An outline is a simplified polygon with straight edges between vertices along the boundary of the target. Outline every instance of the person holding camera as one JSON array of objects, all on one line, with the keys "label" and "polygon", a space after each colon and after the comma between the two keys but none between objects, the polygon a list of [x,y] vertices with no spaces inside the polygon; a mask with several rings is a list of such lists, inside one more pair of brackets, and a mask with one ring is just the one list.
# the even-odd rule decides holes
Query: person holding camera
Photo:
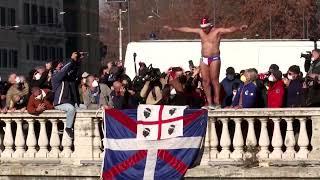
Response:
[{"label": "person holding camera", "polygon": [[312,51],[311,62],[309,66],[307,63],[306,67],[307,65],[306,69],[308,70],[306,77],[306,83],[304,87],[306,94],[306,106],[311,107],[320,107],[320,81],[319,83],[320,75],[320,50],[318,49],[316,49]]},{"label": "person holding camera", "polygon": [[[6,110],[7,108],[10,112],[14,112],[15,110],[19,110],[22,112],[26,110],[27,102],[28,102],[29,86],[24,77],[22,76],[18,76],[14,73],[12,73],[9,77],[8,81],[10,82],[11,86],[7,92],[6,97]],[[15,79],[14,81],[12,80]]]},{"label": "person holding camera", "polygon": [[67,112],[67,120],[65,130],[69,137],[73,139],[73,131],[72,127],[76,111],[76,105],[78,100],[76,91],[77,89],[76,84],[77,76],[74,74],[78,74],[80,64],[80,60],[84,57],[83,53],[79,52],[73,52],[70,60],[64,65],[61,60],[55,61],[51,64],[54,71],[52,77],[52,84],[54,95],[54,103],[55,109]]}]

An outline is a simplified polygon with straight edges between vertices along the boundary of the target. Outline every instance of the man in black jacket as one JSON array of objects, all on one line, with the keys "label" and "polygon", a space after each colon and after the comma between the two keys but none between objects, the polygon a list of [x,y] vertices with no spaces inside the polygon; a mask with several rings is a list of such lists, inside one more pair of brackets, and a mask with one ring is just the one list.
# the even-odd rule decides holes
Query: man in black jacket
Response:
[{"label": "man in black jacket", "polygon": [[318,49],[316,49],[312,51],[311,65],[305,68],[309,70],[308,71],[306,79],[307,79],[307,90],[306,105],[309,107],[320,107],[320,50]]},{"label": "man in black jacket", "polygon": [[80,53],[74,52],[71,57],[71,59],[65,65],[60,61],[56,61],[52,63],[52,67],[54,71],[52,77],[52,86],[54,94],[54,103],[55,109],[61,110],[67,112],[66,119],[67,119],[66,124],[65,130],[68,135],[73,139],[73,130],[72,128],[76,110],[75,106],[77,103],[77,99],[78,99],[76,90],[77,90],[75,82],[76,82],[77,76],[79,68],[80,60],[84,56]]}]

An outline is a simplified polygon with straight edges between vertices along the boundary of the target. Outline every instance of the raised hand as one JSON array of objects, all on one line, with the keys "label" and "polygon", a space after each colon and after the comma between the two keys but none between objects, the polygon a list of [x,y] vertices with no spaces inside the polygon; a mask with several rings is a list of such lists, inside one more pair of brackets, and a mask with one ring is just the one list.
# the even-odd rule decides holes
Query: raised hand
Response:
[{"label": "raised hand", "polygon": [[173,28],[167,25],[163,26],[163,28],[169,31],[172,31],[173,29]]},{"label": "raised hand", "polygon": [[240,25],[240,30],[243,31],[247,30],[248,29],[248,25],[242,25],[241,27]]}]

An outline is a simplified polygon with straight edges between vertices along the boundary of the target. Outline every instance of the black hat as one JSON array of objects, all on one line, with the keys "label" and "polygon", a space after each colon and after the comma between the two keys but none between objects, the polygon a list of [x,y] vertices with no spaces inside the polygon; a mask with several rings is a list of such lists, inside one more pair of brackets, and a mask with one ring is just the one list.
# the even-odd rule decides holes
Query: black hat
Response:
[{"label": "black hat", "polygon": [[228,67],[226,70],[226,75],[234,75],[235,73],[235,69],[232,67]]},{"label": "black hat", "polygon": [[300,67],[296,65],[292,65],[294,66],[289,67],[289,71],[294,72],[292,73],[299,74],[300,72]]},{"label": "black hat", "polygon": [[277,80],[281,80],[282,78],[282,72],[278,70],[274,70],[272,73],[273,75],[276,79]]},{"label": "black hat", "polygon": [[271,64],[269,68],[270,73],[271,72],[279,70],[279,66],[275,64]]}]

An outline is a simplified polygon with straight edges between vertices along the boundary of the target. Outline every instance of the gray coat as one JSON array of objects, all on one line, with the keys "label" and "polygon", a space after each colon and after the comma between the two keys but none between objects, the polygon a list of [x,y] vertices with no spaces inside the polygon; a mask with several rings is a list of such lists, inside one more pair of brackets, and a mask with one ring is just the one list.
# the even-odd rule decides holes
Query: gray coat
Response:
[{"label": "gray coat", "polygon": [[[98,109],[103,106],[107,105],[109,106],[113,106],[111,99],[110,92],[111,94],[111,90],[107,85],[103,84],[99,84],[99,89],[97,92],[96,96],[98,96],[98,98],[96,99],[94,95],[91,92],[89,88],[82,94],[84,104],[87,108],[88,109]],[[98,99],[98,102],[97,100]]]}]

